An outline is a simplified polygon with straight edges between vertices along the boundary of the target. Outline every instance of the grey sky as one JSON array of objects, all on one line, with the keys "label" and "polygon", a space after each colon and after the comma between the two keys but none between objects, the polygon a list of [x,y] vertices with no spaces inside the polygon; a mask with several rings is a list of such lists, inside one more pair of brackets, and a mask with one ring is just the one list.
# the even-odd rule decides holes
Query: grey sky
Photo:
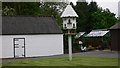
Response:
[{"label": "grey sky", "polygon": [[[96,1],[99,7],[102,7],[103,9],[107,8],[111,10],[110,11],[116,14],[117,17],[118,15],[118,1],[120,1],[120,0],[94,0],[92,1]],[[77,0],[68,0],[74,3],[75,5],[76,1],[79,1]],[[90,2],[92,0],[87,0],[85,1]]]}]

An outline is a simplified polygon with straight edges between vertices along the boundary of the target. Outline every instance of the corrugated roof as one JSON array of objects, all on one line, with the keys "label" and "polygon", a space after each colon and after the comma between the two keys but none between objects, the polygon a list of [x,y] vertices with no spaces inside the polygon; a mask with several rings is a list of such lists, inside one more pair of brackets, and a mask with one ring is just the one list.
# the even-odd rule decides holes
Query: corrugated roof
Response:
[{"label": "corrugated roof", "polygon": [[101,37],[105,35],[109,32],[108,30],[104,31],[100,30],[95,30],[91,31],[88,35],[87,33],[86,37]]},{"label": "corrugated roof", "polygon": [[26,34],[24,35],[29,34],[62,34],[62,32],[60,28],[58,26],[54,18],[52,17],[35,17],[37,16],[29,17],[21,17],[23,16],[19,17],[21,16],[18,16],[14,17],[2,17],[2,34],[5,35],[17,35],[15,34],[20,35],[24,34],[22,35]]},{"label": "corrugated roof", "polygon": [[111,27],[109,28],[112,29],[120,29],[120,22],[117,23]]},{"label": "corrugated roof", "polygon": [[77,13],[75,12],[71,5],[67,5],[67,6],[61,16],[62,17],[78,17]]}]

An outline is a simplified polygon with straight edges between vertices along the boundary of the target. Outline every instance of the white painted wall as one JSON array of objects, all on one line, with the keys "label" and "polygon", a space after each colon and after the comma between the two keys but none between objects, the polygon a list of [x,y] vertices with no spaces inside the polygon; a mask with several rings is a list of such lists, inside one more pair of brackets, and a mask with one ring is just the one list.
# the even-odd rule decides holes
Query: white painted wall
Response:
[{"label": "white painted wall", "polygon": [[[76,29],[76,18],[68,18],[63,18],[63,28],[66,29]],[[70,19],[70,20],[72,24],[70,27],[68,24],[67,24],[69,20]],[[75,28],[73,28],[73,23],[75,26]],[[67,28],[65,28],[65,23],[66,25]]]},{"label": "white painted wall", "polygon": [[6,35],[2,36],[2,45],[0,45],[1,48],[2,46],[2,57],[0,54],[0,58],[10,58],[14,57],[14,52],[13,48],[14,50],[13,43],[13,38],[25,38],[26,53],[26,57],[32,57],[43,56],[47,56],[56,55],[63,54],[63,34],[53,34],[47,35],[49,34],[45,34],[43,35]]},{"label": "white painted wall", "polygon": [[118,16],[120,19],[120,0],[118,3]]},{"label": "white painted wall", "polygon": [[[2,56],[2,36],[0,36],[0,59]],[[0,61],[1,63],[1,59]]]}]

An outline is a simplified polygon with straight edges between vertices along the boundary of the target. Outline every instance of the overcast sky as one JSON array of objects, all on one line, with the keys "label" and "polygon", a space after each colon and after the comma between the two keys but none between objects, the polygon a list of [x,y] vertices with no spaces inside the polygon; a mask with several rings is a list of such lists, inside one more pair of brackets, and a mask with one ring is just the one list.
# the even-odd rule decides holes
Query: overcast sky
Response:
[{"label": "overcast sky", "polygon": [[[103,9],[107,8],[111,10],[110,11],[116,14],[117,17],[118,15],[118,1],[120,1],[120,0],[94,0],[92,1],[96,1],[99,7],[102,7]],[[79,0],[77,0],[68,0],[74,3],[75,4],[77,3],[75,2]],[[87,0],[85,1],[90,2],[92,0]]]}]

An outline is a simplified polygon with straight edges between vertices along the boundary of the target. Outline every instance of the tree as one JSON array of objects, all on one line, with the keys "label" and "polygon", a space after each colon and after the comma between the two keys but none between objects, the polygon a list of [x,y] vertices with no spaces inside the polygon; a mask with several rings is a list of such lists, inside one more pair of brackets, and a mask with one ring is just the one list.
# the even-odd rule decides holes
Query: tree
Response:
[{"label": "tree", "polygon": [[77,32],[83,31],[88,32],[90,32],[92,30],[94,22],[94,19],[92,17],[92,13],[96,12],[98,10],[98,6],[96,2],[90,2],[90,4],[89,4],[86,2],[77,2],[77,5],[74,7],[79,17],[77,20],[78,24],[77,22]]},{"label": "tree", "polygon": [[44,2],[46,3],[41,3],[40,8],[41,11],[42,9],[41,14],[41,16],[53,16],[56,20],[61,29],[62,29],[62,20],[60,16],[62,12],[67,5],[66,3],[62,2]]},{"label": "tree", "polygon": [[110,9],[103,9],[100,7],[98,7],[97,3],[92,1],[92,3],[91,1],[89,5],[87,2],[77,2],[77,4],[78,5],[74,6],[75,10],[77,13],[79,17],[77,20],[78,24],[77,22],[77,32],[83,31],[89,33],[91,30],[96,29],[104,29],[108,28],[112,25],[115,24],[115,23],[117,20],[115,16],[116,15],[112,13],[108,10]]},{"label": "tree", "polygon": [[79,17],[78,19],[77,17],[77,32],[84,31],[88,30],[87,29],[87,26],[85,24],[89,21],[87,20],[88,18],[88,14],[89,16],[88,11],[88,3],[86,2],[77,2],[77,4],[74,8],[77,13]]},{"label": "tree", "polygon": [[[38,13],[39,7],[39,3],[35,2],[3,2],[3,5],[2,3],[3,6],[2,5],[3,10],[7,7],[6,6],[9,8],[13,8],[14,9],[16,14],[13,15],[36,15],[37,11]],[[4,11],[3,13],[4,16]]]},{"label": "tree", "polygon": [[11,8],[8,8],[7,5],[3,11],[3,15],[7,16],[14,15],[15,15],[15,9]]},{"label": "tree", "polygon": [[92,16],[93,13],[97,11],[99,11],[99,10],[98,6],[96,2],[93,1],[89,3],[91,4],[88,5],[88,15],[89,13],[88,17],[87,21],[88,20],[86,32],[88,33],[92,30],[93,30],[94,25],[95,21],[93,17]]},{"label": "tree", "polygon": [[103,10],[92,13],[92,17],[94,20],[93,29],[105,29],[110,27],[116,23],[117,19],[115,16],[115,14],[110,12],[109,9],[104,9],[106,10]]}]

